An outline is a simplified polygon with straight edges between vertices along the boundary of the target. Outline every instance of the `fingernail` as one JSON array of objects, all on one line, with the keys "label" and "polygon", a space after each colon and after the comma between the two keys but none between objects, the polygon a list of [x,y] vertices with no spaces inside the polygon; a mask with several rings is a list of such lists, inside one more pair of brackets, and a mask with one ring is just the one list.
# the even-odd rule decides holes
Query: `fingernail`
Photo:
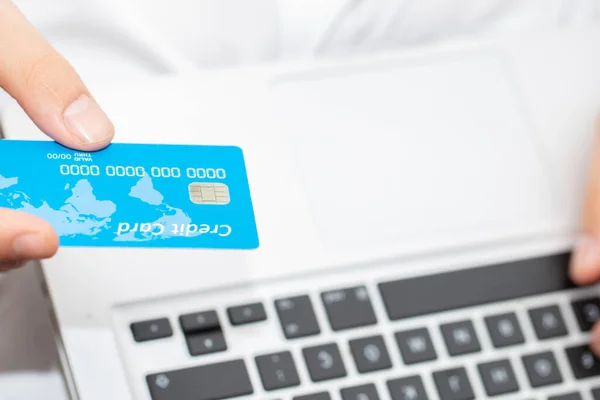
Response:
[{"label": "fingernail", "polygon": [[87,144],[103,142],[111,139],[113,132],[113,125],[104,112],[100,107],[93,99],[86,95],[82,95],[77,99],[64,111],[64,120],[67,127],[73,136],[83,144]]},{"label": "fingernail", "polygon": [[44,236],[40,234],[33,233],[29,234],[25,234],[17,237],[13,242],[13,251],[16,259],[27,259],[31,254],[35,254],[39,253],[39,248],[46,246],[46,240]]},{"label": "fingernail", "polygon": [[583,273],[595,270],[600,267],[600,248],[598,240],[590,236],[586,236],[581,239],[577,245],[573,256],[572,267],[574,269],[579,273]]}]

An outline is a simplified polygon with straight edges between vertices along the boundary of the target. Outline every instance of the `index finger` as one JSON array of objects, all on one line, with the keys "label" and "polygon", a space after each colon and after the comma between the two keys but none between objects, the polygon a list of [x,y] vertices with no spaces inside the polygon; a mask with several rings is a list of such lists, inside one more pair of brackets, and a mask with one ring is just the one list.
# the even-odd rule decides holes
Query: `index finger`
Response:
[{"label": "index finger", "polygon": [[114,127],[88,90],[74,69],[41,35],[26,19],[22,13],[9,0],[0,0],[0,88],[4,89],[17,101],[32,120],[43,132],[58,142],[68,147],[81,150],[92,151],[107,147],[114,135]]},{"label": "index finger", "polygon": [[583,208],[581,226],[581,239],[575,248],[570,267],[570,274],[572,279],[579,284],[590,284],[600,280],[600,118],[596,127],[596,132],[593,145],[592,158],[589,167],[587,179],[587,186]]}]

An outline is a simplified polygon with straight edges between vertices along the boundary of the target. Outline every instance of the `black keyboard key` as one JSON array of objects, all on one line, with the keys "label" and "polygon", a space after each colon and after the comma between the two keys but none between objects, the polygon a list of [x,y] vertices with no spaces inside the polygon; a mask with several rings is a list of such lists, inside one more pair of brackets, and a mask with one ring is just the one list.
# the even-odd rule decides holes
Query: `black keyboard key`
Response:
[{"label": "black keyboard key", "polygon": [[364,385],[356,386],[352,387],[344,388],[340,391],[342,398],[342,400],[379,400],[379,396],[376,388],[374,384],[366,384]]},{"label": "black keyboard key", "polygon": [[364,373],[391,368],[392,364],[382,336],[372,336],[364,338],[351,340],[349,344],[357,369],[360,373]]},{"label": "black keyboard key", "polygon": [[421,376],[411,376],[387,381],[387,386],[391,396],[392,400],[428,400],[428,397],[422,381]]},{"label": "black keyboard key", "polygon": [[494,347],[499,348],[521,344],[525,342],[525,339],[515,313],[506,313],[503,314],[486,317],[485,322]]},{"label": "black keyboard key", "polygon": [[486,391],[488,396],[495,396],[508,393],[516,392],[519,390],[519,386],[509,359],[479,364],[478,369]]},{"label": "black keyboard key", "polygon": [[572,302],[572,307],[577,319],[580,328],[583,332],[587,332],[591,330],[594,324],[600,317],[600,298],[596,297],[592,297],[577,301]]},{"label": "black keyboard key", "polygon": [[591,393],[594,400],[600,400],[600,387],[596,387],[591,390]]},{"label": "black keyboard key", "polygon": [[216,311],[211,310],[207,311],[194,313],[183,315],[179,317],[180,324],[184,333],[189,334],[204,332],[212,330],[220,330],[220,323]]},{"label": "black keyboard key", "polygon": [[253,388],[244,362],[242,359],[214,364],[171,371],[147,376],[147,380],[152,400],[217,400],[253,394]]},{"label": "black keyboard key", "polygon": [[208,331],[210,332],[187,335],[186,339],[190,355],[197,356],[224,351],[228,348],[223,333],[220,331]]},{"label": "black keyboard key", "polygon": [[413,329],[413,330],[398,332],[394,335],[404,362],[407,365],[434,360],[438,357],[428,332],[426,328]]},{"label": "black keyboard key", "polygon": [[559,395],[549,397],[548,400],[582,400],[582,397],[580,393],[576,392],[573,392],[565,394]]},{"label": "black keyboard key", "polygon": [[472,353],[479,352],[481,347],[472,322],[467,320],[441,325],[441,329],[448,351],[451,356],[455,356]]},{"label": "black keyboard key", "polygon": [[316,393],[310,394],[297,396],[293,397],[293,400],[331,400],[330,394],[327,392],[318,392],[320,393]]},{"label": "black keyboard key", "polygon": [[592,377],[600,376],[600,360],[593,354],[588,345],[581,345],[579,346],[570,347],[566,349],[566,354],[576,379],[582,379]]},{"label": "black keyboard key", "polygon": [[232,325],[236,326],[263,321],[267,320],[267,317],[264,305],[261,303],[252,303],[252,304],[230,307],[227,310],[230,322]]},{"label": "black keyboard key", "polygon": [[373,325],[377,323],[377,321],[366,286],[358,286],[344,289],[325,292],[321,294],[322,300],[324,304],[330,324],[333,330],[337,331],[364,326]]},{"label": "black keyboard key", "polygon": [[311,378],[313,382],[317,382],[327,380],[338,378],[346,376],[346,370],[342,360],[340,352],[336,343],[304,348],[302,352]]},{"label": "black keyboard key", "polygon": [[173,332],[169,320],[165,317],[160,319],[150,320],[132,323],[130,327],[134,338],[136,342],[141,342],[169,337],[173,335]]},{"label": "black keyboard key", "polygon": [[433,375],[434,380],[441,400],[472,400],[475,398],[471,384],[466,371],[464,368],[457,368],[448,370],[435,372]]},{"label": "black keyboard key", "polygon": [[275,300],[275,305],[285,337],[290,339],[316,335],[320,333],[320,329],[316,318],[310,297],[306,295]]},{"label": "black keyboard key", "polygon": [[301,384],[292,354],[288,351],[282,352],[258,356],[255,359],[264,389],[268,391],[297,386]]},{"label": "black keyboard key", "polygon": [[568,277],[570,254],[558,254],[548,256],[470,269],[454,271],[432,275],[381,283],[379,287],[389,318],[395,320],[496,302],[563,290],[575,287]]},{"label": "black keyboard key", "polygon": [[541,340],[566,336],[568,333],[562,314],[558,306],[557,305],[544,307],[529,310],[529,315],[533,325],[537,338]]},{"label": "black keyboard key", "polygon": [[562,383],[562,376],[560,372],[555,358],[552,352],[544,352],[521,357],[526,370],[530,383],[533,388],[537,388],[550,385]]}]

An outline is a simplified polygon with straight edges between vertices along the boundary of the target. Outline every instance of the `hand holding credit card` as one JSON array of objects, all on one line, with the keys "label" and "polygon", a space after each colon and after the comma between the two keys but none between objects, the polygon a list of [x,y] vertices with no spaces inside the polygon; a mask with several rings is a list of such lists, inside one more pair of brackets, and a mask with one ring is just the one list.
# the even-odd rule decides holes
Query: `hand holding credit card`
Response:
[{"label": "hand holding credit card", "polygon": [[[0,1],[0,46],[1,50],[0,75],[0,91],[4,91],[15,100],[41,132],[67,147],[84,151],[95,151],[105,148],[113,139],[115,130],[113,124],[92,95],[75,70],[27,20],[23,13],[10,1]],[[26,261],[44,259],[54,255],[58,247],[58,238],[51,226],[43,220],[28,214],[0,207],[0,272],[23,265]],[[20,154],[19,164],[23,168],[27,168],[27,154]],[[0,166],[10,161],[5,157],[0,156]]]},{"label": "hand holding credit card", "polygon": [[102,151],[91,153],[68,149],[54,142],[0,140],[0,206],[38,217],[50,223],[58,235],[61,246],[130,247],[241,249],[252,249],[258,247],[258,236],[242,150],[236,147],[219,146],[112,144]]}]

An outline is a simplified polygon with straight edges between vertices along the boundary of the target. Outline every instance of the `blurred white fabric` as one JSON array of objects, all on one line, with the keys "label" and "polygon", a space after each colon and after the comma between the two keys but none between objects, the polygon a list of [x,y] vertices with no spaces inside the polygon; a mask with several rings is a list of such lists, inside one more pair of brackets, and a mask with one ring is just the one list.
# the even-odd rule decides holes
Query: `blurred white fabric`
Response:
[{"label": "blurred white fabric", "polygon": [[168,45],[198,66],[209,67],[242,63],[270,61],[280,58],[305,57],[376,50],[476,34],[499,34],[577,24],[591,23],[600,17],[600,3],[596,0],[306,0],[255,0],[250,2],[242,0],[104,0],[16,0],[17,4],[36,26],[50,39],[70,48],[79,43],[89,43],[112,48],[114,52],[128,56],[127,63],[141,63],[140,51],[127,52],[140,44],[130,34],[142,25],[157,38],[164,39]]},{"label": "blurred white fabric", "polygon": [[[17,4],[34,25],[68,58],[87,82],[118,82],[155,74],[172,73],[187,69],[210,68],[249,63],[274,62],[281,59],[327,57],[408,46],[472,35],[499,35],[574,25],[592,24],[600,22],[600,2],[594,0],[253,0],[15,0]],[[8,274],[0,282],[0,395],[3,400],[65,400],[66,396],[59,373],[48,315],[30,265],[25,269]],[[0,106],[9,98],[0,95]]]}]

